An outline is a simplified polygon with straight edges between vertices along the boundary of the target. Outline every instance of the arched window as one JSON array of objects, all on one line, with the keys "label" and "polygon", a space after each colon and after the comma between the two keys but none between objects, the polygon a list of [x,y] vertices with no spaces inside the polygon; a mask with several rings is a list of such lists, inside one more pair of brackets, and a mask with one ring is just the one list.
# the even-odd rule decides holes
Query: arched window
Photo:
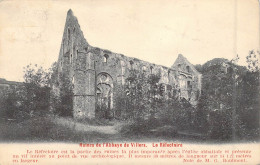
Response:
[{"label": "arched window", "polygon": [[188,89],[192,88],[191,83],[191,81],[187,81],[187,88],[190,88]]},{"label": "arched window", "polygon": [[107,54],[104,54],[103,58],[103,62],[106,63],[107,63],[107,61],[109,57]]},{"label": "arched window", "polygon": [[186,76],[182,75],[179,75],[179,84],[180,88],[187,88]]},{"label": "arched window", "polygon": [[142,69],[143,72],[146,72],[147,69],[146,66],[143,66]]},{"label": "arched window", "polygon": [[229,73],[229,74],[233,72],[233,68],[231,67],[226,67],[224,68],[225,72],[225,73]]},{"label": "arched window", "polygon": [[71,34],[70,33],[70,29],[68,27],[68,34],[67,32],[68,36],[67,39],[68,37],[68,45],[69,43]]},{"label": "arched window", "polygon": [[72,63],[73,59],[73,55],[71,53],[70,55],[70,65]]},{"label": "arched window", "polygon": [[153,66],[150,66],[150,71],[152,75],[153,70]]},{"label": "arched window", "polygon": [[72,84],[73,86],[75,82],[74,77],[73,75],[72,80]]},{"label": "arched window", "polygon": [[76,59],[78,59],[78,52],[80,51],[76,50]]},{"label": "arched window", "polygon": [[190,71],[190,67],[188,66],[186,66],[186,70],[189,74]]},{"label": "arched window", "polygon": [[181,68],[181,64],[178,64],[178,70],[182,69]]}]

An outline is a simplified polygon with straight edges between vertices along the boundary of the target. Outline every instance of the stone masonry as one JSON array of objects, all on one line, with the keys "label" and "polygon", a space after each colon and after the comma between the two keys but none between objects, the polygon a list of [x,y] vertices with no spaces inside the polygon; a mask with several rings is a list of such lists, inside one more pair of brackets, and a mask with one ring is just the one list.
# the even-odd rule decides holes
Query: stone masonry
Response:
[{"label": "stone masonry", "polygon": [[[163,66],[154,64],[134,58],[128,57],[121,54],[111,52],[111,51],[90,46],[84,37],[77,19],[71,10],[68,10],[60,51],[58,61],[58,80],[63,81],[59,78],[64,75],[73,87],[73,113],[74,117],[79,119],[90,118],[94,118],[96,113],[97,106],[104,107],[112,112],[116,106],[115,96],[115,87],[125,84],[125,81],[128,76],[131,69],[140,70],[148,74],[161,72],[161,78],[159,83],[165,85],[166,92],[172,89],[167,87],[174,87],[178,89],[178,98],[184,98],[189,101],[192,105],[196,105],[201,89],[201,75],[194,67],[184,56],[180,54],[174,63],[170,68]],[[55,89],[59,89],[58,85]]]}]

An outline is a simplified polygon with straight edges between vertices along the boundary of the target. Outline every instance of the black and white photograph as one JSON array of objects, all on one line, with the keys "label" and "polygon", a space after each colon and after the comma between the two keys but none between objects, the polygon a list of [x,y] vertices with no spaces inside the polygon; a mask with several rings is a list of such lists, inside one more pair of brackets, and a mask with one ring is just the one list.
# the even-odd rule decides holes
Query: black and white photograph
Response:
[{"label": "black and white photograph", "polygon": [[[260,88],[259,62],[260,54],[260,12],[258,0],[211,0],[207,1],[199,0],[183,1],[179,0],[129,1],[110,0],[106,1],[38,0],[0,0],[0,144],[42,143],[47,145],[57,143],[89,145],[101,143],[111,146],[121,143],[128,143],[147,148],[146,143],[155,146],[154,142],[159,143],[161,147],[169,146],[180,147],[189,144],[206,145],[255,144],[255,148],[259,148],[260,128],[259,114]],[[226,159],[225,163],[246,163],[237,159],[231,160]],[[15,163],[31,163],[21,161]]]}]

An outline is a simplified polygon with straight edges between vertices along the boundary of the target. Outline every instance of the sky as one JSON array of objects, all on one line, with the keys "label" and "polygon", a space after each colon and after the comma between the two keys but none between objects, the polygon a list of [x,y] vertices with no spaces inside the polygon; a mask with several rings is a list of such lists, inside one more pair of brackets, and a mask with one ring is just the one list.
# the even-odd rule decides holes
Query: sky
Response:
[{"label": "sky", "polygon": [[37,64],[45,68],[49,68],[53,62],[57,61],[65,23],[67,11],[71,8],[78,20],[85,37],[90,45],[98,47],[153,63],[163,65],[169,67],[172,65],[179,54],[183,54],[192,64],[202,64],[214,58],[226,58],[230,60],[238,54],[240,58],[238,64],[242,65],[246,65],[246,58],[250,49],[259,50],[260,35],[259,34],[259,0],[164,0],[127,0],[123,1],[117,0],[73,0],[0,0],[0,78],[15,81],[23,81],[23,68],[29,64]]}]

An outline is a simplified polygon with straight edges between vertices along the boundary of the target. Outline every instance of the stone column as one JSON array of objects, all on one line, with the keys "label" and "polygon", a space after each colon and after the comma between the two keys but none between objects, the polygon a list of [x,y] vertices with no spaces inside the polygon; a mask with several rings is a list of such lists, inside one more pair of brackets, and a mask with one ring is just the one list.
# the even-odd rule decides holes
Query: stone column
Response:
[{"label": "stone column", "polygon": [[95,95],[95,74],[94,57],[92,53],[84,53],[84,58],[81,59],[85,61],[86,62],[81,61],[78,65],[84,64],[84,67],[82,66],[75,70],[75,74],[74,79],[75,79],[74,84],[74,94],[73,103],[74,117],[78,119],[86,119],[86,118],[90,119],[95,117],[95,100],[96,102]]},{"label": "stone column", "polygon": [[94,56],[90,51],[86,56],[86,79],[85,83],[86,83],[85,93],[86,93],[85,97],[85,101],[86,117],[89,118],[94,118],[95,116],[95,100],[96,102],[95,95],[95,63]]}]

